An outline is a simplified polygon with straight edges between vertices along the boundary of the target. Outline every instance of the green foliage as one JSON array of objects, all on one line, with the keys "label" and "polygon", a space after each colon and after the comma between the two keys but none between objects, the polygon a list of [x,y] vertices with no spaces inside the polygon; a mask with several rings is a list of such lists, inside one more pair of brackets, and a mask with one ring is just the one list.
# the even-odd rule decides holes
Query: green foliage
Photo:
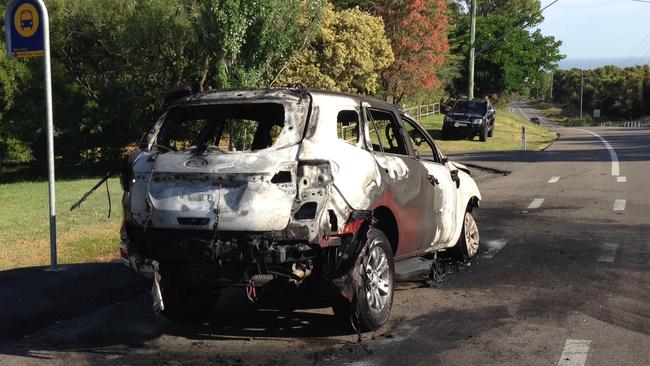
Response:
[{"label": "green foliage", "polygon": [[437,99],[441,94],[442,88],[448,81],[452,70],[448,69],[446,62],[449,55],[448,36],[447,1],[443,0],[338,0],[333,2],[338,9],[355,7],[382,18],[385,24],[385,30],[396,60],[382,74],[382,86],[381,95],[387,99],[399,104],[407,103],[418,103],[422,101],[429,101],[433,98]]},{"label": "green foliage", "polygon": [[[24,143],[18,139],[14,137],[8,137],[4,138],[0,137],[0,158],[2,162],[21,163],[26,163],[30,162],[33,158],[31,149]],[[3,163],[0,163],[0,167],[2,167]]]},{"label": "green foliage", "polygon": [[[164,92],[187,81],[198,81],[207,88],[248,87],[263,87],[268,85],[303,43],[311,40],[319,24],[323,0],[256,1],[248,0],[183,0],[175,2],[166,0],[121,0],[107,1],[85,0],[48,0],[47,4],[50,13],[55,124],[55,152],[65,163],[113,161],[122,155],[124,147],[135,142],[161,112],[158,101]],[[10,136],[31,145],[36,162],[45,161],[44,115],[42,77],[42,59],[7,62],[0,57],[0,99],[3,103],[0,113],[0,142]],[[7,121],[16,121],[10,127]]]},{"label": "green foliage", "polygon": [[329,5],[325,8],[322,25],[314,40],[298,54],[288,68],[282,79],[288,82],[301,82],[307,86],[315,88],[358,93],[375,93],[379,86],[379,73],[393,62],[394,58],[389,41],[384,35],[384,25],[381,18],[374,17],[357,9],[349,9],[336,11]]},{"label": "green foliage", "polygon": [[[614,66],[608,66],[591,70],[584,70],[584,93],[583,108],[589,116],[594,109],[600,109],[603,115],[622,118],[634,118],[650,114],[650,65],[622,68]],[[553,92],[553,101],[579,108],[580,102],[580,90],[582,70],[577,69],[561,70],[554,73]]]},{"label": "green foliage", "polygon": [[207,50],[205,75],[212,75],[212,81],[207,84],[215,88],[223,88],[243,86],[264,86],[274,78],[278,71],[305,42],[309,42],[318,27],[324,2],[320,0],[271,0],[261,1],[239,0],[186,0],[192,10],[192,24],[197,33],[200,48]]},{"label": "green foliage", "polygon": [[[556,63],[563,58],[559,51],[561,42],[550,36],[544,36],[539,29],[529,30],[544,21],[540,13],[540,0],[492,0],[479,3],[476,27],[475,96],[496,95],[504,93],[517,93],[528,94],[530,86],[541,84],[547,71],[556,68]],[[454,22],[450,36],[453,52],[458,55],[469,55],[469,16],[460,6],[451,7],[457,13],[450,17]],[[460,60],[459,73],[450,92],[459,95],[466,94],[467,86],[467,56]]]},{"label": "green foliage", "polygon": [[[6,161],[17,162],[26,162],[32,159],[31,149],[20,139],[20,126],[14,121],[7,116],[7,112],[15,105],[17,97],[20,93],[24,80],[28,78],[29,70],[25,62],[13,60],[8,60],[6,56],[4,38],[0,39],[0,170]],[[0,11],[4,12],[4,6],[0,6]],[[0,33],[4,34],[4,28],[3,26]]]}]

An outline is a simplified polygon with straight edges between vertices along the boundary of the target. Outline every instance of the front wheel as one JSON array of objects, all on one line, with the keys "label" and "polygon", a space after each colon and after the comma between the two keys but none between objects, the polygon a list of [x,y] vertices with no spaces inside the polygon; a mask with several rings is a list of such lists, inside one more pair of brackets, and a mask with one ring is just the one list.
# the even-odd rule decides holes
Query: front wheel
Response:
[{"label": "front wheel", "polygon": [[474,256],[478,251],[480,239],[478,227],[474,218],[470,212],[466,211],[465,213],[461,235],[458,241],[451,251],[454,257],[459,260],[466,260]]},{"label": "front wheel", "polygon": [[[380,328],[388,319],[392,308],[394,284],[394,268],[393,255],[389,240],[382,231],[373,228],[368,231],[366,244],[367,248],[361,262],[360,274],[361,278],[361,285],[356,294],[353,303],[343,299],[337,299],[333,305],[334,316],[345,324],[357,325],[364,331],[371,331]],[[358,317],[354,315],[355,310],[354,305],[355,301]],[[359,323],[356,324],[356,317]]]},{"label": "front wheel", "polygon": [[484,142],[487,140],[488,134],[488,129],[487,125],[483,127],[479,133],[479,135],[480,141]]},{"label": "front wheel", "polygon": [[442,140],[449,140],[450,138],[450,133],[448,129],[443,126],[441,133],[441,136]]}]

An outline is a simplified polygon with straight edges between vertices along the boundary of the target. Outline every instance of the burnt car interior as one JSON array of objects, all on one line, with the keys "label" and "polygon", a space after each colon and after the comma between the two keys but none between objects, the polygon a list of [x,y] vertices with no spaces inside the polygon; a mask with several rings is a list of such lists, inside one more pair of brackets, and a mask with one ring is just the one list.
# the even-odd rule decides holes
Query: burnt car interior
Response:
[{"label": "burnt car interior", "polygon": [[247,152],[265,149],[273,146],[280,134],[285,124],[285,117],[284,108],[281,104],[273,103],[260,103],[253,106],[244,104],[203,105],[172,110],[154,146],[159,147],[166,151],[181,151],[192,149],[197,153],[208,152]]},{"label": "burnt car interior", "polygon": [[353,110],[343,110],[338,113],[337,118],[337,134],[338,138],[349,143],[354,145],[358,142],[359,138],[359,115],[357,111]]},{"label": "burnt car interior", "polygon": [[368,123],[368,127],[370,131],[370,136],[373,150],[375,151],[393,154],[404,155],[408,155],[406,147],[398,125],[391,113],[373,109],[367,110],[369,119]]}]

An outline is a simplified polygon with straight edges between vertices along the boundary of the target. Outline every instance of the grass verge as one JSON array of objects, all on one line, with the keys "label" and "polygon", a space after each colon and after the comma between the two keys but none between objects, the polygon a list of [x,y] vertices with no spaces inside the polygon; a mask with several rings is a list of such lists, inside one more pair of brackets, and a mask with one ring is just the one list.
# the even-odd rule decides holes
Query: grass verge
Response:
[{"label": "grass verge", "polygon": [[496,113],[496,122],[494,130],[494,135],[485,142],[480,142],[477,136],[472,139],[441,140],[441,132],[444,115],[438,115],[429,116],[422,119],[421,123],[434,138],[441,149],[445,152],[499,151],[510,150],[522,150],[521,140],[522,126],[526,126],[527,134],[527,146],[528,150],[540,150],[545,148],[557,138],[557,134],[545,128],[525,120],[505,110],[499,109]]},{"label": "grass verge", "polygon": [[[105,261],[117,259],[119,239],[119,228],[121,220],[121,195],[122,191],[117,178],[109,179],[109,185],[112,201],[112,216],[107,219],[108,201],[105,188],[101,187],[83,203],[79,209],[71,212],[68,208],[97,182],[99,178],[63,181],[56,182],[57,204],[58,253],[59,263],[82,263],[96,261]],[[17,182],[6,184],[0,184],[0,256],[0,270],[29,266],[48,265],[50,260],[48,195],[47,182]]]}]

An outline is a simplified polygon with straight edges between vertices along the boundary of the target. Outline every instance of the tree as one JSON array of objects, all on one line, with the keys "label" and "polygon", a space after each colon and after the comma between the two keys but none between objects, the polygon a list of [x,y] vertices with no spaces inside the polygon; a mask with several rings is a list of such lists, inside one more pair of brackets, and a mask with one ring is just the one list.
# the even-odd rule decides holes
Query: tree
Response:
[{"label": "tree", "polygon": [[296,56],[282,77],[284,82],[294,82],[298,81],[310,87],[356,93],[375,93],[379,85],[379,73],[393,62],[394,58],[389,41],[384,34],[384,26],[381,18],[374,17],[357,9],[348,9],[340,11],[336,11],[329,5],[325,8],[322,25],[313,42],[300,52]]},{"label": "tree", "polygon": [[448,50],[446,4],[444,0],[416,0],[408,1],[394,0],[384,2],[378,6],[378,10],[387,23],[388,34],[396,57],[395,63],[383,73],[386,90],[389,96],[393,97],[395,102],[399,103],[405,95],[415,96],[418,92],[430,92],[440,88],[441,82],[438,75],[443,69],[446,61]]},{"label": "tree", "polygon": [[[206,88],[251,87],[266,87],[304,42],[311,40],[319,23],[323,0],[256,1],[236,0],[182,0],[175,2],[164,0],[115,0],[110,2],[90,0],[49,0],[47,4],[50,12],[55,123],[55,152],[60,161],[72,164],[83,162],[113,161],[124,153],[124,147],[133,144],[161,112],[159,98],[168,90],[188,81],[200,81]],[[42,59],[20,63],[12,60],[11,65],[25,64],[24,87],[17,86],[14,98],[22,103],[6,104],[0,117],[0,131],[7,131],[2,121],[14,120],[21,129],[13,134],[31,145],[38,162],[45,156],[43,122]],[[0,75],[6,69],[0,59]],[[13,88],[17,84],[8,79]]]},{"label": "tree", "polygon": [[557,71],[554,75],[554,90],[553,95],[554,101],[577,109],[580,105],[580,87],[582,82],[584,88],[583,109],[589,111],[599,108],[604,116],[619,118],[636,118],[646,115],[650,112],[650,66],[646,65],[624,68],[609,65],[591,70],[574,69]]},{"label": "tree", "polygon": [[205,66],[202,81],[215,88],[224,88],[242,86],[266,86],[274,79],[280,69],[307,43],[311,42],[320,23],[325,0],[274,0],[258,1],[236,0],[185,0],[191,9],[193,26],[197,33],[200,47],[205,50]]},{"label": "tree", "polygon": [[[6,161],[12,161],[23,162],[31,159],[31,152],[23,140],[21,135],[22,127],[10,118],[6,113],[14,107],[16,99],[29,76],[29,69],[24,61],[16,60],[9,61],[6,56],[4,38],[0,39],[0,172]],[[0,27],[0,33],[4,34],[4,27]],[[0,7],[0,11],[4,13],[4,5]]]},{"label": "tree", "polygon": [[[555,70],[557,62],[563,58],[559,51],[561,42],[552,37],[543,35],[539,29],[533,31],[529,30],[544,20],[540,12],[540,0],[492,0],[479,3],[476,38],[477,56],[475,62],[475,95],[499,94],[509,92],[522,93],[526,94],[531,84],[536,85],[541,83],[547,70]],[[461,55],[469,55],[469,16],[463,6],[456,6],[457,15],[451,17],[455,22],[452,27],[453,53]],[[461,63],[461,71],[450,91],[453,94],[465,94],[467,84],[467,57]],[[469,0],[456,1],[468,4]]]},{"label": "tree", "polygon": [[411,99],[420,100],[440,91],[445,74],[449,73],[446,64],[448,53],[448,35],[447,6],[445,0],[390,0],[384,1],[362,0],[339,0],[334,2],[338,8],[350,7],[358,7],[374,15],[380,16],[384,20],[386,33],[391,42],[391,46],[395,55],[395,62],[382,73],[382,93],[386,98],[398,104],[406,97]]}]

